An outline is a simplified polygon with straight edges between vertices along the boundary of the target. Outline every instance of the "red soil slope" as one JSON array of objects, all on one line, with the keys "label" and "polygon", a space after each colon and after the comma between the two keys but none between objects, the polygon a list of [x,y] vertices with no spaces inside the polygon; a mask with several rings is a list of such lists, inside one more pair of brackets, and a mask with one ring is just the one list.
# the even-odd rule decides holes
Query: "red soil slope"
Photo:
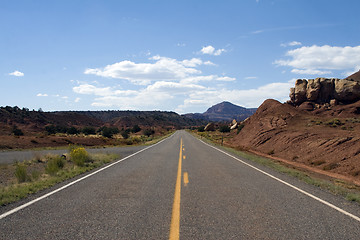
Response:
[{"label": "red soil slope", "polygon": [[351,180],[356,183],[360,184],[360,101],[350,105],[343,105],[327,107],[311,112],[272,100],[266,100],[259,108],[256,113],[247,120],[244,127],[241,132],[228,143],[235,147],[239,147],[269,155],[276,158],[283,159],[294,165],[313,168],[318,172],[330,175],[343,175],[344,179]]}]

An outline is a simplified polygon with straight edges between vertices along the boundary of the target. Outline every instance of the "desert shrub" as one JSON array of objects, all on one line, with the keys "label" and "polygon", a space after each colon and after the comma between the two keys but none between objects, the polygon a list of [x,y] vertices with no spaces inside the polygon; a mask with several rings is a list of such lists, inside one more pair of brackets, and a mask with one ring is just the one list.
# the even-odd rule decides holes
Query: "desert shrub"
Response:
[{"label": "desert shrub", "polygon": [[24,134],[21,129],[20,129],[16,126],[14,126],[12,130],[12,133],[16,136],[23,136]]},{"label": "desert shrub", "polygon": [[31,176],[33,180],[38,180],[40,177],[41,173],[39,171],[35,170],[33,172],[32,170]]},{"label": "desert shrub", "polygon": [[238,134],[239,134],[241,130],[242,130],[245,125],[244,124],[240,124],[239,126],[238,124],[237,133]]},{"label": "desert shrub", "polygon": [[144,131],[143,129],[143,134],[147,136],[148,137],[154,134],[156,132],[154,130],[150,129],[145,129]]},{"label": "desert shrub", "polygon": [[77,128],[72,126],[73,127],[70,127],[67,131],[68,134],[72,134],[73,135],[81,133],[80,132]]},{"label": "desert shrub", "polygon": [[331,127],[335,127],[343,125],[345,123],[343,123],[338,119],[333,119],[329,120],[327,123],[326,121],[326,125],[327,125]]},{"label": "desert shrub", "polygon": [[27,174],[27,170],[25,165],[21,164],[16,164],[15,173],[15,175],[17,179],[18,183],[20,183],[24,182],[31,179],[29,177]]},{"label": "desert shrub", "polygon": [[122,131],[121,134],[124,139],[128,139],[129,137],[129,133],[126,131]]},{"label": "desert shrub", "polygon": [[275,153],[274,149],[273,149],[269,151],[268,154],[269,155],[273,155]]},{"label": "desert shrub", "polygon": [[93,127],[85,127],[80,131],[86,135],[96,134],[96,129]]},{"label": "desert shrub", "polygon": [[230,127],[226,125],[221,125],[219,129],[219,131],[223,133],[230,132]]},{"label": "desert shrub", "polygon": [[204,132],[205,130],[204,131],[205,127],[206,126],[201,126],[197,128],[197,131],[200,132]]},{"label": "desert shrub", "polygon": [[85,148],[81,147],[76,147],[78,148],[73,148],[70,152],[70,156],[72,161],[73,161],[75,165],[80,166],[84,166],[85,162],[89,162],[90,160],[90,158]]},{"label": "desert shrub", "polygon": [[141,131],[141,129],[138,125],[134,125],[132,129],[131,128],[131,132],[136,133]]},{"label": "desert shrub", "polygon": [[50,135],[56,134],[56,129],[55,125],[49,125],[45,127],[45,130],[49,136]]},{"label": "desert shrub", "polygon": [[108,127],[104,126],[102,127],[97,131],[101,133],[101,135],[107,138],[113,138],[111,137],[115,134],[118,134],[120,132],[118,128],[116,127]]},{"label": "desert shrub", "polygon": [[51,175],[55,175],[59,170],[63,168],[65,164],[65,160],[63,159],[59,156],[55,156],[55,157],[50,158],[45,169],[46,172]]}]

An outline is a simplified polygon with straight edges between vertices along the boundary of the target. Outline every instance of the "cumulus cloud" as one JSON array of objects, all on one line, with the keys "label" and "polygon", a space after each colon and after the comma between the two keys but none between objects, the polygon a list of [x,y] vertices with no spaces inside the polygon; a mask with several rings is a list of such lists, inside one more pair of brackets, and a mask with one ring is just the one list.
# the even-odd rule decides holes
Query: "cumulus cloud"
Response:
[{"label": "cumulus cloud", "polygon": [[9,73],[9,75],[16,76],[16,77],[20,77],[24,76],[24,73],[21,72],[16,70],[16,71]]},{"label": "cumulus cloud", "polygon": [[295,41],[291,41],[293,42],[283,43],[281,45],[282,47],[295,46],[300,46],[303,44],[301,42]]},{"label": "cumulus cloud", "polygon": [[204,63],[201,59],[197,58],[188,59],[181,61],[175,59],[164,57],[159,56],[155,56],[150,58],[150,60],[154,60],[154,63],[137,63],[127,60],[105,66],[104,68],[89,68],[85,70],[84,74],[91,74],[104,77],[120,79],[124,79],[129,81],[134,84],[139,85],[147,85],[154,81],[171,80],[178,80],[195,74],[199,74],[202,72],[195,67],[205,64],[209,64],[208,62]]},{"label": "cumulus cloud", "polygon": [[[243,90],[228,89],[226,88],[219,89],[214,87],[207,87],[197,83],[201,81],[207,81],[204,79],[194,81],[183,81],[179,82],[159,81],[138,90],[121,90],[114,88],[104,88],[89,84],[83,84],[73,88],[74,92],[91,95],[95,96],[91,105],[97,107],[117,107],[121,109],[147,110],[150,108],[154,109],[169,110],[170,105],[174,109],[174,104],[177,106],[175,110],[180,113],[192,112],[196,109],[205,109],[212,105],[225,100],[247,107],[258,107],[265,99],[274,98],[285,102],[288,98],[289,88],[293,86],[293,81],[283,83],[279,82],[267,84],[258,88]],[[215,78],[215,76],[207,77],[210,79]]]},{"label": "cumulus cloud", "polygon": [[206,46],[204,47],[200,50],[202,54],[205,54],[217,56],[221,55],[221,54],[227,50],[223,49],[218,49],[216,50],[213,46],[209,45],[210,46]]},{"label": "cumulus cloud", "polygon": [[72,82],[76,84],[72,89],[76,94],[90,95],[95,96],[91,105],[97,107],[116,107],[122,109],[134,109],[141,110],[158,109],[165,110],[174,109],[174,105],[177,106],[183,103],[184,99],[188,99],[193,94],[197,92],[200,93],[212,89],[208,86],[216,86],[212,83],[223,83],[222,88],[228,82],[237,81],[231,76],[211,74],[213,75],[203,75],[200,66],[211,66],[216,65],[209,61],[204,61],[199,58],[194,58],[182,60],[159,56],[149,57],[150,63],[138,63],[126,60],[100,68],[89,68],[85,70],[84,74],[93,74],[98,76],[125,80],[134,85],[132,90],[124,90],[117,86],[103,86],[104,83],[94,82]]},{"label": "cumulus cloud", "polygon": [[185,99],[183,104],[178,106],[179,107],[175,110],[181,113],[187,112],[195,106],[205,109],[212,105],[213,105],[225,100],[246,107],[258,107],[265,100],[270,98],[278,100],[282,102],[288,100],[289,89],[294,85],[293,80],[284,83],[280,82],[271,83],[261,86],[257,88],[244,90],[238,89],[208,89],[201,91],[195,91],[191,93],[187,99]]},{"label": "cumulus cloud", "polygon": [[293,68],[292,73],[309,74],[317,74],[332,73],[331,70],[341,70],[345,71],[351,69],[353,69],[357,66],[359,66],[360,58],[360,46],[351,47],[351,46],[340,47],[327,45],[321,46],[314,45],[312,46],[304,46],[293,50],[289,50],[286,54],[289,58],[275,61],[274,63],[279,66],[287,66]]},{"label": "cumulus cloud", "polygon": [[49,95],[45,93],[46,94],[39,93],[35,96],[40,97],[47,97]]}]

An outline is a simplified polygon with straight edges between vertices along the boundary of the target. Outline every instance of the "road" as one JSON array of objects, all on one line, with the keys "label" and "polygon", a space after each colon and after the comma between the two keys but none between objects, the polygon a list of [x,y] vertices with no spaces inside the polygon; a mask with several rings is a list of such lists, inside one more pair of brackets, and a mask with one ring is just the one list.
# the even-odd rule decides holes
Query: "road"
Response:
[{"label": "road", "polygon": [[[183,130],[178,132],[159,143],[126,158],[75,183],[51,194],[39,200],[43,193],[33,196],[26,201],[0,208],[0,239],[360,239],[360,206],[292,178],[246,160],[234,157],[202,142]],[[31,200],[36,201],[27,206],[22,205]]]}]

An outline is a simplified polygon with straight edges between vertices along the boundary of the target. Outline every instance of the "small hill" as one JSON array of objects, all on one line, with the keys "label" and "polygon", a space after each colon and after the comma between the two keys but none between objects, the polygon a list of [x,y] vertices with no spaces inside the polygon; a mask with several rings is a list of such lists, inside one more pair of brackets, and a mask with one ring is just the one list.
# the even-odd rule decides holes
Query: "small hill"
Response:
[{"label": "small hill", "polygon": [[360,82],[360,69],[359,71],[347,77],[346,79],[352,79],[352,80]]},{"label": "small hill", "polygon": [[[179,129],[194,126],[204,125],[206,121],[187,118],[174,112],[156,111],[69,111],[49,112],[37,111],[24,108],[5,106],[7,107],[0,107],[0,150],[7,149],[46,147],[64,146],[70,144],[78,144],[86,146],[118,144],[117,139],[102,139],[99,134],[95,135],[94,132],[101,132],[104,127],[108,127],[119,130],[128,130],[132,129],[136,126],[144,131],[151,128],[155,134],[160,135],[171,129]],[[91,131],[93,136],[86,136],[78,133],[82,130],[85,134]]]},{"label": "small hill", "polygon": [[240,106],[235,105],[229,102],[224,101],[224,102],[215,105],[211,107],[205,112],[204,113],[186,114],[183,116],[194,119],[203,119],[209,121],[213,121],[217,122],[224,121],[230,121],[234,119],[238,121],[242,121],[244,120],[256,112],[256,108],[252,108],[248,109]]},{"label": "small hill", "polygon": [[241,132],[229,141],[228,144],[234,147],[255,151],[262,154],[269,155],[276,159],[283,159],[295,166],[314,169],[313,170],[330,176],[339,175],[354,182],[360,183],[360,101],[350,104],[335,105],[335,106],[324,105],[319,109],[311,111],[285,103],[281,103],[275,100],[266,100],[258,109],[255,114],[245,121],[245,125]]}]

